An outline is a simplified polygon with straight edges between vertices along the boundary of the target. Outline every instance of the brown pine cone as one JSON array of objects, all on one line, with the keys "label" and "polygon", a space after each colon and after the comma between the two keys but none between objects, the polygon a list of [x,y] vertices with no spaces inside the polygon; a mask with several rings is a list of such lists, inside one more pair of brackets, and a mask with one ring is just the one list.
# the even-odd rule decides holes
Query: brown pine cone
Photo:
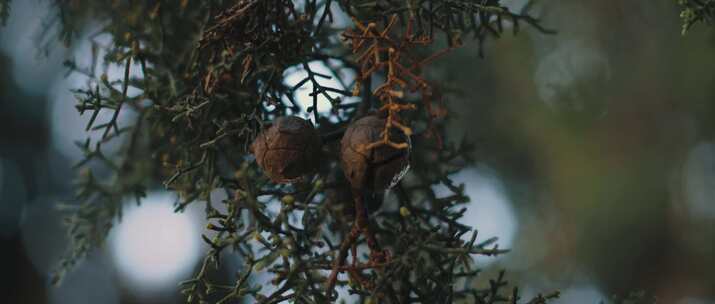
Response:
[{"label": "brown pine cone", "polygon": [[320,137],[310,121],[294,116],[276,118],[273,125],[261,132],[251,145],[251,150],[255,157],[258,164],[272,181],[279,183],[287,183],[295,181],[304,175],[314,171],[320,159],[321,145]]},{"label": "brown pine cone", "polygon": [[349,182],[354,189],[360,189],[372,192],[386,190],[397,184],[408,170],[411,146],[409,137],[398,129],[389,129],[391,142],[400,143],[408,143],[408,149],[397,149],[385,144],[369,149],[364,149],[367,145],[381,140],[381,134],[385,127],[385,119],[370,115],[356,121],[348,127],[341,141],[341,165]]}]

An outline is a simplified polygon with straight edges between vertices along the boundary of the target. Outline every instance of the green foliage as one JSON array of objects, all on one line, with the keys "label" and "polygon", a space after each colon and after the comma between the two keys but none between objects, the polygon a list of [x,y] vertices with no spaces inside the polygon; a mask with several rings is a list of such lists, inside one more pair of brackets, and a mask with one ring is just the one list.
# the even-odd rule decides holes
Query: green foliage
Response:
[{"label": "green foliage", "polygon": [[715,0],[678,0],[678,4],[683,7],[680,16],[683,21],[682,33],[685,34],[694,24],[701,23],[711,24],[715,18]]},{"label": "green foliage", "polygon": [[[211,248],[195,276],[180,285],[188,303],[211,301],[223,303],[245,298],[262,303],[294,302],[325,303],[336,296],[324,287],[342,242],[351,232],[353,202],[342,194],[351,192],[339,169],[336,140],[351,121],[381,107],[373,102],[374,76],[361,83],[362,92],[352,93],[356,80],[345,77],[343,71],[359,71],[355,57],[339,38],[344,29],[334,24],[344,15],[383,26],[394,15],[399,20],[393,33],[403,33],[412,19],[415,37],[444,37],[449,48],[471,35],[481,47],[488,37],[499,37],[509,23],[516,33],[522,23],[549,34],[528,11],[530,2],[521,13],[512,12],[497,1],[437,0],[389,1],[288,0],[192,1],[76,1],[56,1],[60,39],[69,45],[84,36],[85,26],[99,20],[100,27],[89,34],[94,56],[91,66],[80,66],[72,60],[65,64],[72,72],[86,75],[86,86],[75,89],[78,111],[91,117],[86,131],[99,133],[102,139],[77,143],[86,156],[79,164],[76,200],[64,206],[70,211],[67,221],[72,246],[52,280],[56,282],[80,260],[104,242],[111,227],[121,216],[123,202],[132,197],[139,205],[146,191],[164,186],[177,193],[176,213],[196,203],[204,206],[208,228],[202,238]],[[443,141],[446,110],[438,83],[430,83],[429,97],[408,91],[398,102],[416,108],[400,118],[410,123],[414,148],[410,174],[385,197],[382,208],[370,216],[370,226],[391,257],[381,264],[359,263],[361,275],[351,275],[351,281],[337,281],[365,301],[376,298],[388,303],[430,303],[464,301],[480,303],[519,302],[518,288],[510,289],[503,272],[482,284],[472,256],[504,254],[493,238],[477,244],[475,231],[459,222],[465,211],[464,185],[455,185],[449,177],[471,163],[472,144],[457,140]],[[263,175],[246,150],[258,131],[276,117],[310,112],[325,142],[323,161],[317,173],[291,185],[274,184]],[[215,282],[215,274],[225,253],[240,255],[243,262],[235,282]],[[312,105],[304,109],[297,103],[296,92],[307,84],[312,84]],[[124,72],[118,80],[94,71],[100,58],[104,65],[121,67]],[[269,273],[277,290],[265,294],[254,280],[257,273]],[[285,84],[286,70],[301,66],[308,74],[295,86]],[[122,147],[117,154],[107,155],[102,148],[109,142],[120,142]],[[417,58],[427,58],[426,51],[399,47],[399,51]],[[313,62],[321,62],[331,70],[328,76],[310,69]],[[330,101],[329,115],[319,113],[318,96]],[[531,299],[528,303],[543,303],[559,294],[555,293]],[[323,78],[335,78],[341,87],[330,87],[320,84]],[[366,241],[360,240],[355,259],[362,259]],[[131,123],[122,126],[120,116],[135,113]],[[217,190],[228,195],[228,199],[214,200]],[[112,37],[109,45],[99,43],[102,36]],[[447,194],[435,193],[435,186],[447,188]],[[110,176],[93,174],[99,169],[111,172]],[[102,112],[111,114],[109,120],[100,120]],[[277,213],[267,207],[280,204]],[[141,92],[130,97],[129,88]],[[370,199],[379,203],[384,198],[377,196]],[[384,69],[375,73],[381,76],[388,74]]]}]

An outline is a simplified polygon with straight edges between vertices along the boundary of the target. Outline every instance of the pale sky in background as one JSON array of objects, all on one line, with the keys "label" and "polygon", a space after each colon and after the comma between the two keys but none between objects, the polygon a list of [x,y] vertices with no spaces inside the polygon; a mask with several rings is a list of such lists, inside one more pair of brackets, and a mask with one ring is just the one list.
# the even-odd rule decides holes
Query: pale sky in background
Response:
[{"label": "pale sky in background", "polygon": [[[471,201],[457,208],[467,207],[467,210],[460,222],[471,226],[478,231],[477,243],[497,236],[499,248],[506,249],[511,248],[517,231],[518,225],[512,206],[504,191],[502,183],[491,171],[484,167],[478,167],[467,168],[452,176],[455,185],[465,184],[465,191]],[[479,256],[475,258],[479,266],[484,266],[501,259],[502,255],[494,257]],[[447,194],[446,188],[438,185],[434,190],[438,196]],[[471,237],[471,233],[467,233],[461,237],[468,241]]]}]

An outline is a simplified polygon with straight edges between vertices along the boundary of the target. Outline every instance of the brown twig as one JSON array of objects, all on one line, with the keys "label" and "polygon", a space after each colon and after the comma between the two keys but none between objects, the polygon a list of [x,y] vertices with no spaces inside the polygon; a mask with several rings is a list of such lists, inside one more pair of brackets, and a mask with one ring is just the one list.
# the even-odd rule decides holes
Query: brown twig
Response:
[{"label": "brown twig", "polygon": [[[382,250],[377,241],[374,235],[369,228],[368,217],[364,203],[364,197],[361,189],[353,189],[353,195],[355,203],[356,214],[356,218],[350,233],[347,238],[343,240],[339,249],[338,258],[334,260],[333,267],[326,286],[327,296],[330,297],[333,291],[337,281],[338,272],[346,271],[364,287],[370,287],[368,282],[362,276],[359,270],[366,268],[378,268],[385,263],[388,258],[387,253]],[[370,250],[370,259],[366,266],[360,267],[357,261],[357,256],[356,241],[361,233],[362,233]],[[345,268],[342,268],[347,257],[348,249],[352,249],[353,260],[352,265]]]},{"label": "brown twig", "polygon": [[334,260],[333,267],[327,281],[326,286],[326,297],[331,298],[335,286],[337,281],[337,277],[341,267],[347,257],[348,250],[357,239],[360,233],[360,230],[356,221],[353,225],[348,237],[343,240],[339,249],[338,257]]},{"label": "brown twig", "polygon": [[431,102],[427,98],[431,97],[431,88],[428,82],[419,75],[419,70],[425,65],[450,51],[453,47],[446,48],[420,60],[415,59],[410,56],[410,52],[414,47],[432,44],[432,39],[428,36],[423,35],[417,36],[413,34],[413,19],[408,20],[405,31],[400,39],[392,37],[391,32],[398,19],[397,15],[393,15],[383,29],[379,31],[377,23],[371,22],[366,25],[353,18],[356,30],[348,29],[342,36],[351,41],[353,53],[357,55],[356,62],[359,68],[358,79],[352,94],[357,95],[360,90],[361,83],[371,79],[372,74],[385,69],[388,74],[385,82],[378,86],[373,93],[383,104],[379,111],[387,114],[386,124],[380,140],[367,145],[362,149],[367,150],[385,145],[398,149],[405,149],[409,147],[407,143],[398,143],[391,140],[389,131],[393,128],[398,129],[408,136],[412,134],[412,129],[400,121],[399,112],[406,110],[412,110],[416,108],[414,104],[404,104],[399,101],[404,97],[405,91],[420,92],[425,103]]}]

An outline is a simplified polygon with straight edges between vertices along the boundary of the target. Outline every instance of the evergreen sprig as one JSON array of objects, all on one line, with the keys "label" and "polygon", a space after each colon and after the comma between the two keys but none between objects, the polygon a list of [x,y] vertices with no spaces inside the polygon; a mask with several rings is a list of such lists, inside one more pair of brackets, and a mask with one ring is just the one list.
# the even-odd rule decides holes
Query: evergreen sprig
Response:
[{"label": "evergreen sprig", "polygon": [[[419,75],[429,64],[404,67],[403,76],[418,80],[420,90],[390,93],[390,103],[415,109],[393,114],[409,125],[413,143],[412,170],[386,197],[371,197],[369,203],[383,206],[371,214],[369,226],[391,256],[377,263],[362,263],[368,257],[366,242],[359,238],[349,264],[334,263],[356,217],[350,197],[350,188],[339,168],[336,141],[352,120],[383,107],[374,94],[382,77],[399,84],[386,67],[407,62],[430,62],[430,52],[408,45],[394,46],[407,61],[395,59],[383,65],[382,52],[375,52],[375,69],[354,79],[343,76],[346,69],[360,74],[359,60],[340,38],[347,28],[336,27],[336,20],[346,15],[356,21],[347,27],[356,31],[360,24],[373,24],[384,31],[384,37],[407,33],[424,38],[427,49],[457,48],[469,34],[482,46],[488,37],[500,37],[509,22],[516,33],[522,23],[549,34],[529,12],[531,1],[522,12],[513,12],[496,0],[450,0],[368,1],[360,0],[118,1],[57,1],[59,38],[69,45],[84,35],[86,24],[100,24],[89,37],[111,36],[110,45],[95,44],[91,66],[81,66],[69,60],[66,67],[87,77],[86,86],[76,89],[78,111],[91,117],[86,130],[100,132],[100,138],[79,144],[86,157],[81,161],[75,202],[69,204],[68,229],[72,246],[54,275],[54,283],[96,247],[101,246],[115,221],[121,217],[123,201],[131,197],[139,203],[147,190],[165,187],[177,193],[176,212],[181,212],[192,204],[202,204],[206,212],[206,230],[202,237],[210,248],[197,274],[180,285],[188,303],[226,303],[246,299],[261,303],[325,303],[336,299],[333,290],[325,287],[331,269],[348,274],[348,281],[339,276],[336,285],[345,287],[362,302],[409,303],[448,303],[458,301],[481,303],[521,303],[518,289],[509,285],[503,273],[483,283],[473,256],[506,254],[493,239],[476,243],[477,232],[460,222],[469,199],[464,192],[464,185],[455,185],[450,177],[470,163],[473,146],[466,142],[440,140],[446,133],[444,122],[449,118],[438,84]],[[310,113],[324,141],[322,164],[317,173],[291,185],[275,184],[262,174],[246,149],[261,128],[279,116]],[[223,254],[236,254],[243,262],[233,282],[216,282],[216,276]],[[124,74],[113,80],[110,75],[95,73],[94,63],[123,67]],[[304,109],[295,98],[297,90],[311,84],[312,104]],[[295,85],[286,85],[287,69],[302,68],[308,75]],[[268,274],[275,289],[267,293],[256,280],[258,274]],[[117,154],[107,155],[102,148],[109,142],[123,143]],[[559,295],[555,293],[531,299],[528,303],[543,303]],[[325,74],[311,69],[311,63],[322,63],[331,73]],[[319,109],[318,98],[330,101],[329,113]],[[321,79],[337,79],[339,87],[321,85]],[[216,191],[226,192],[228,199],[214,201]],[[106,170],[112,174],[101,178],[91,170]],[[128,112],[136,114],[129,123],[120,118]],[[433,189],[438,186],[448,189],[439,193]],[[444,36],[445,46],[435,41]],[[140,93],[128,95],[130,88]],[[348,102],[358,96],[360,102]]]},{"label": "evergreen sprig", "polygon": [[682,35],[686,34],[689,29],[696,24],[701,23],[712,24],[715,19],[715,0],[678,0],[678,4],[683,7],[680,16],[683,21],[682,30]]}]

